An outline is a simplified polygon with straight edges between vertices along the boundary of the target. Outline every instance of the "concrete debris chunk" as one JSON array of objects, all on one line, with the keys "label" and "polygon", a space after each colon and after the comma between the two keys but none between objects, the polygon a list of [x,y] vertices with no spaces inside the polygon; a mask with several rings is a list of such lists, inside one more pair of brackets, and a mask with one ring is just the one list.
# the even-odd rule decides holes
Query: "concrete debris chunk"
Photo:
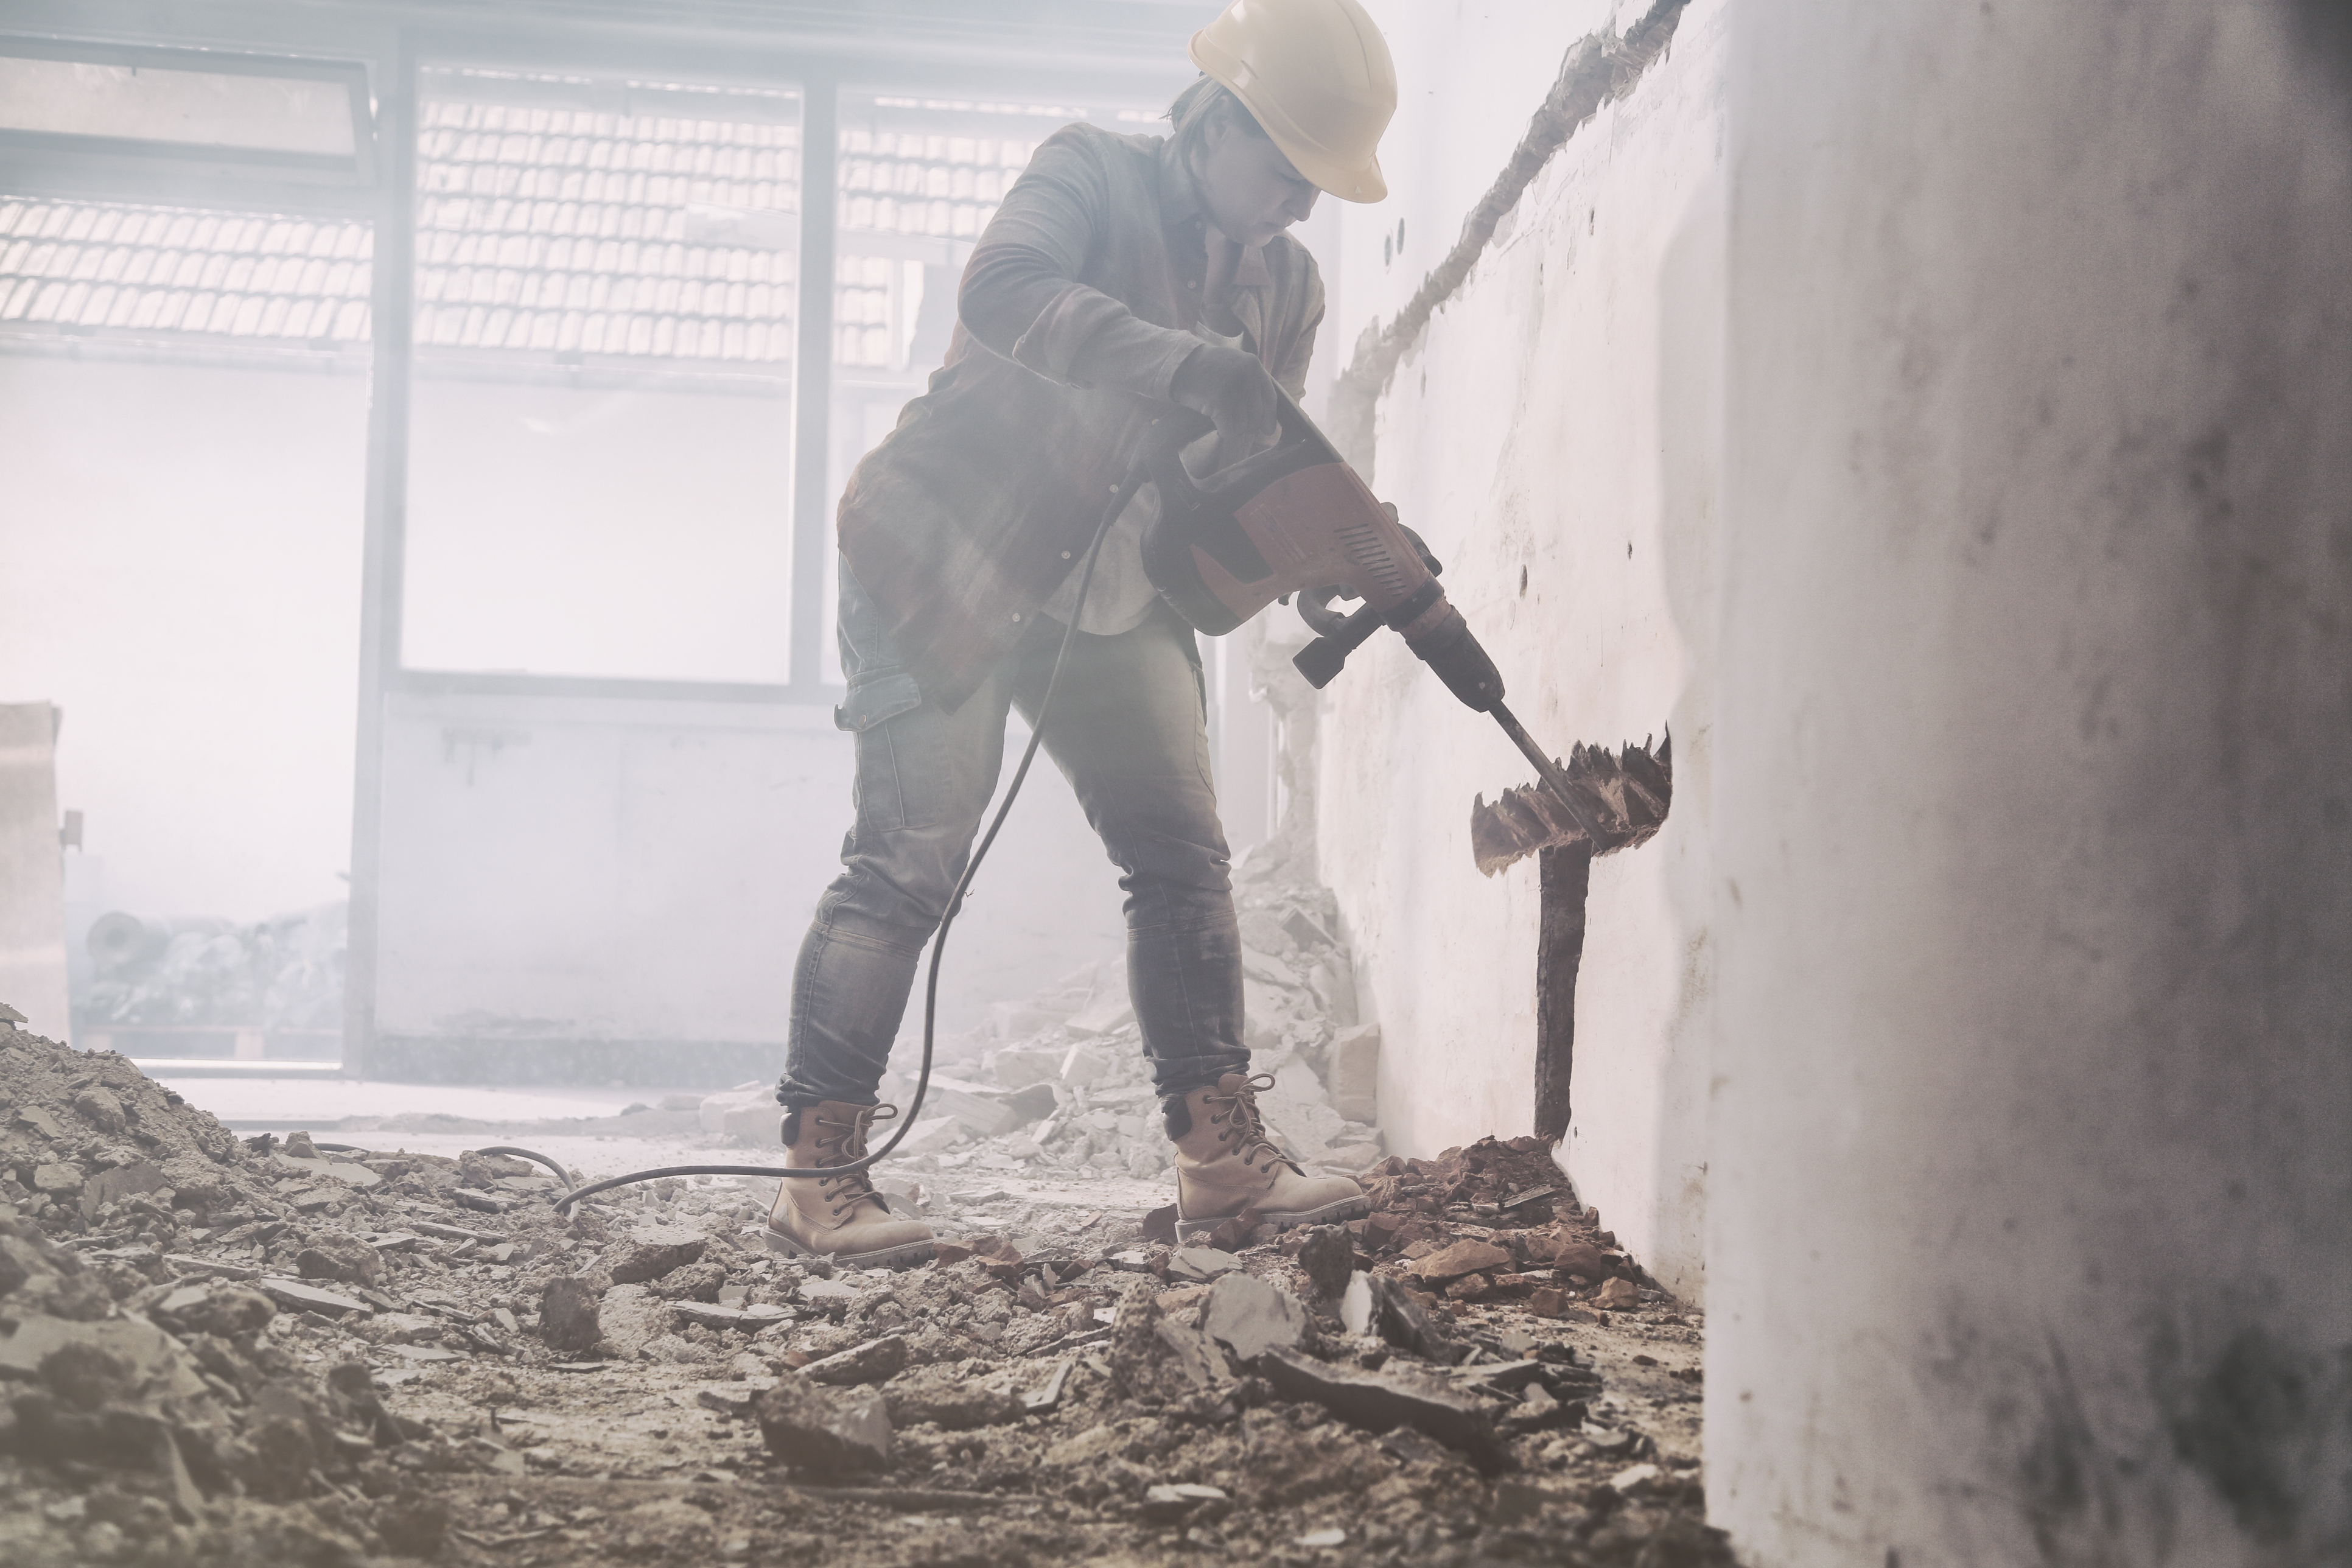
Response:
[{"label": "concrete debris chunk", "polygon": [[1205,1331],[1163,1316],[1154,1326],[1153,1335],[1181,1373],[1195,1389],[1208,1389],[1233,1379],[1234,1371],[1218,1344]]},{"label": "concrete debris chunk", "polygon": [[1323,1363],[1296,1350],[1271,1350],[1257,1363],[1263,1375],[1282,1398],[1318,1403],[1343,1420],[1370,1430],[1385,1431],[1400,1426],[1410,1426],[1464,1453],[1486,1474],[1501,1470],[1508,1462],[1508,1454],[1499,1439],[1485,1403],[1468,1394],[1430,1383]]},{"label": "concrete debris chunk", "polygon": [[[1106,987],[1084,1007],[1065,1021],[1064,1026],[1070,1034],[1091,1037],[1106,1036],[1130,1026],[1136,1021],[1133,1008],[1126,986],[1115,984]],[[1067,1077],[1068,1064],[1066,1058],[1063,1070],[1065,1082],[1079,1081]]]},{"label": "concrete debris chunk", "polygon": [[757,1397],[752,1411],[768,1450],[788,1465],[817,1477],[844,1476],[887,1469],[892,1458],[892,1428],[883,1391],[868,1387],[836,1391],[799,1377],[786,1377]]},{"label": "concrete debris chunk", "polygon": [[1588,1422],[1580,1427],[1580,1435],[1595,1451],[1604,1455],[1621,1455],[1629,1453],[1638,1447],[1641,1438],[1637,1433]]},{"label": "concrete debris chunk", "polygon": [[772,1377],[762,1377],[704,1387],[697,1393],[697,1405],[732,1418],[747,1418],[753,1415],[759,1396],[776,1385],[779,1380]]},{"label": "concrete debris chunk", "polygon": [[957,1365],[937,1364],[909,1369],[882,1385],[891,1423],[897,1429],[929,1423],[949,1431],[971,1430],[1014,1422],[1032,1411],[1003,1379],[975,1375]]},{"label": "concrete debris chunk", "polygon": [[1521,1393],[1518,1404],[1506,1414],[1502,1423],[1505,1430],[1517,1434],[1545,1430],[1579,1424],[1586,1412],[1586,1405],[1580,1401],[1561,1401],[1541,1383],[1528,1384]]},{"label": "concrete debris chunk", "polygon": [[184,1331],[232,1337],[261,1328],[278,1314],[278,1303],[261,1290],[236,1286],[219,1288],[192,1285],[175,1291],[150,1313],[165,1317]]},{"label": "concrete debris chunk", "polygon": [[1370,1328],[1389,1342],[1430,1361],[1448,1365],[1461,1361],[1468,1347],[1444,1327],[1397,1281],[1374,1274],[1360,1275],[1367,1282],[1371,1300]]},{"label": "concrete debris chunk", "polygon": [[950,1115],[929,1115],[917,1121],[898,1148],[898,1152],[908,1157],[942,1152],[951,1148],[966,1135],[966,1128],[961,1121]]},{"label": "concrete debris chunk", "polygon": [[700,1259],[709,1241],[705,1234],[681,1226],[659,1225],[638,1228],[612,1246],[604,1258],[604,1268],[615,1284],[638,1283],[659,1279],[675,1269]]},{"label": "concrete debris chunk", "polygon": [[598,1307],[604,1339],[604,1353],[624,1359],[636,1359],[646,1356],[649,1347],[670,1331],[672,1305],[656,1297],[642,1283],[614,1285],[602,1294]]},{"label": "concrete debris chunk", "polygon": [[803,1301],[817,1304],[838,1302],[845,1303],[857,1300],[862,1292],[833,1279],[813,1279],[803,1282],[798,1287],[797,1293]]},{"label": "concrete debris chunk", "polygon": [[1056,1077],[1064,1052],[1051,1046],[1041,1045],[1031,1047],[1011,1047],[1000,1049],[994,1054],[990,1071],[997,1084],[1007,1089],[1016,1089],[1045,1082]]},{"label": "concrete debris chunk", "polygon": [[597,1296],[588,1280],[573,1276],[561,1276],[549,1281],[542,1290],[539,1310],[539,1337],[551,1348],[565,1354],[589,1351],[604,1337]]},{"label": "concrete debris chunk", "polygon": [[698,1123],[705,1133],[727,1137],[739,1142],[771,1147],[779,1146],[782,1110],[775,1097],[774,1085],[758,1080],[701,1098],[697,1108]]},{"label": "concrete debris chunk", "polygon": [[367,1188],[378,1186],[384,1180],[380,1173],[363,1164],[321,1157],[299,1158],[279,1151],[269,1156],[273,1164],[314,1179],[322,1178],[340,1182],[353,1187]]},{"label": "concrete debris chunk", "polygon": [[1229,1496],[1221,1489],[1210,1485],[1187,1483],[1167,1484],[1151,1485],[1147,1490],[1142,1507],[1143,1517],[1155,1522],[1172,1522],[1195,1516],[1204,1511],[1204,1505],[1221,1505],[1229,1502]]},{"label": "concrete debris chunk", "polygon": [[1171,1277],[1200,1282],[1207,1282],[1241,1268],[1241,1260],[1231,1253],[1213,1247],[1190,1247],[1178,1249],[1170,1257],[1169,1268]]},{"label": "concrete debris chunk", "polygon": [[1503,1363],[1487,1363],[1456,1367],[1454,1373],[1461,1382],[1508,1392],[1517,1392],[1535,1383],[1547,1373],[1546,1363],[1532,1358]]},{"label": "concrete debris chunk", "polygon": [[1480,1271],[1508,1267],[1512,1260],[1509,1249],[1479,1240],[1465,1238],[1414,1261],[1412,1270],[1422,1279],[1439,1281],[1451,1280]]},{"label": "concrete debris chunk", "polygon": [[1339,1312],[1343,1324],[1350,1334],[1361,1336],[1372,1333],[1377,1308],[1371,1286],[1372,1276],[1368,1273],[1357,1273],[1350,1277],[1339,1304]]},{"label": "concrete debris chunk", "polygon": [[331,1280],[371,1286],[382,1284],[384,1269],[381,1253],[349,1236],[321,1236],[297,1256],[297,1269],[303,1279]]},{"label": "concrete debris chunk", "polygon": [[33,1174],[33,1187],[37,1192],[53,1196],[65,1196],[78,1194],[83,1186],[83,1177],[79,1168],[68,1164],[51,1163],[36,1164]]},{"label": "concrete debris chunk", "polygon": [[1571,1292],[1559,1288],[1543,1287],[1531,1291],[1528,1302],[1528,1310],[1538,1316],[1556,1320],[1597,1324],[1606,1321],[1601,1313],[1577,1301]]},{"label": "concrete debris chunk", "polygon": [[73,1110],[86,1120],[108,1133],[120,1133],[126,1129],[127,1120],[121,1101],[106,1088],[93,1086],[76,1094],[71,1102]]},{"label": "concrete debris chunk", "polygon": [[906,1367],[909,1354],[906,1338],[894,1334],[869,1341],[801,1368],[799,1376],[815,1383],[840,1385],[877,1383],[891,1378]]},{"label": "concrete debris chunk", "polygon": [[1565,1236],[1553,1239],[1549,1247],[1537,1251],[1537,1255],[1546,1258],[1559,1275],[1580,1277],[1590,1284],[1610,1278],[1612,1264],[1600,1248],[1572,1236]]},{"label": "concrete debris chunk", "polygon": [[315,1311],[330,1317],[338,1317],[349,1313],[372,1316],[373,1310],[364,1301],[353,1297],[311,1286],[298,1280],[264,1277],[257,1282],[257,1288],[282,1308],[294,1311]]},{"label": "concrete debris chunk", "polygon": [[1023,1407],[1026,1413],[1035,1415],[1048,1414],[1057,1409],[1076,1361],[1075,1357],[1065,1355],[1057,1361],[1045,1383],[1021,1396]]},{"label": "concrete debris chunk", "polygon": [[79,1196],[79,1207],[86,1217],[95,1216],[106,1205],[131,1195],[159,1191],[167,1184],[162,1167],[152,1161],[142,1160],[99,1173],[86,1181]]},{"label": "concrete debris chunk", "polygon": [[1347,1290],[1354,1272],[1354,1244],[1348,1231],[1339,1225],[1313,1228],[1300,1247],[1296,1258],[1318,1294],[1327,1301],[1339,1301]]},{"label": "concrete debris chunk", "polygon": [[1654,1464],[1643,1463],[1626,1468],[1612,1477],[1608,1483],[1611,1489],[1624,1497],[1641,1496],[1653,1489],[1662,1475],[1660,1468]]},{"label": "concrete debris chunk", "polygon": [[194,1399],[209,1393],[196,1364],[176,1341],[153,1324],[134,1317],[78,1322],[42,1314],[14,1321],[0,1316],[0,1382],[67,1379],[74,1402],[93,1409],[109,1399]]},{"label": "concrete debris chunk", "polygon": [[673,1300],[671,1308],[673,1319],[679,1323],[698,1325],[708,1328],[723,1330],[742,1327],[750,1315],[741,1308],[691,1300]]},{"label": "concrete debris chunk", "polygon": [[1594,1305],[1605,1310],[1624,1311],[1635,1310],[1642,1304],[1639,1289],[1630,1280],[1621,1278],[1612,1278],[1604,1282],[1594,1299]]},{"label": "concrete debris chunk", "polygon": [[1306,1309],[1294,1295],[1267,1280],[1247,1273],[1233,1272],[1220,1277],[1211,1288],[1201,1326],[1210,1337],[1226,1345],[1240,1361],[1250,1362],[1271,1349],[1307,1349],[1313,1342],[1315,1332]]}]

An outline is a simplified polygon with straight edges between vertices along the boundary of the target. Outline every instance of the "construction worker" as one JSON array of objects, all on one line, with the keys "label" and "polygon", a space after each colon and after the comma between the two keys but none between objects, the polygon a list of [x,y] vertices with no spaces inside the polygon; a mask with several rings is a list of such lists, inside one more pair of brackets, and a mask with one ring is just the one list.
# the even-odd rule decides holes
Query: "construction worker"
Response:
[{"label": "construction worker", "polygon": [[[1043,738],[1122,873],[1133,1005],[1175,1150],[1180,1228],[1193,1236],[1249,1207],[1277,1226],[1360,1215],[1364,1194],[1351,1180],[1307,1176],[1265,1139],[1244,1044],[1241,944],[1211,773],[1196,637],[1145,578],[1139,542],[1157,504],[1147,486],[1110,528],[1081,607],[1076,568],[1150,421],[1172,401],[1210,418],[1216,468],[1274,442],[1276,386],[1300,396],[1325,297],[1313,258],[1286,230],[1308,216],[1319,194],[1372,203],[1387,195],[1375,151],[1396,102],[1386,42],[1356,0],[1237,0],[1190,45],[1202,76],[1173,102],[1170,136],[1118,135],[1081,121],[1045,141],[979,240],[960,285],[958,324],[942,367],[852,476],[841,504],[839,644],[849,690],[835,721],[856,735],[855,823],[796,963],[786,1069],[779,1087],[788,1166],[833,1166],[863,1155],[872,1125],[898,1113],[876,1099],[924,945],[938,926],[998,779],[1009,708],[1034,715],[1073,614],[1077,626]],[[932,1233],[891,1215],[862,1174],[783,1182],[766,1229],[777,1248],[870,1266],[928,1258]]]}]

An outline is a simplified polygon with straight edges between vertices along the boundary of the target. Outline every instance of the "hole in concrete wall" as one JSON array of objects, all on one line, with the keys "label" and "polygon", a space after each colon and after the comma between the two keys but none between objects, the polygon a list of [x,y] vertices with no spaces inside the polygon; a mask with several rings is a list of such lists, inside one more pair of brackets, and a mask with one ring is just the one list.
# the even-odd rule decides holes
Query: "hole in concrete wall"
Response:
[{"label": "hole in concrete wall", "polygon": [[1540,851],[1540,919],[1537,983],[1537,1047],[1534,1131],[1554,1143],[1567,1134],[1570,1114],[1570,1081],[1573,1060],[1575,994],[1586,929],[1586,908],[1591,855],[1589,845],[1577,843]]},{"label": "hole in concrete wall", "polygon": [[[1490,876],[1531,853],[1540,857],[1534,1131],[1552,1142],[1565,1136],[1570,1127],[1576,992],[1587,925],[1587,900],[1594,846],[1545,784],[1508,790],[1491,806],[1481,797],[1473,807],[1473,852],[1482,871]],[[1601,854],[1636,847],[1655,835],[1666,818],[1672,796],[1671,737],[1656,747],[1626,745],[1616,754],[1581,744],[1573,748],[1564,772],[1585,816],[1601,835]]]}]

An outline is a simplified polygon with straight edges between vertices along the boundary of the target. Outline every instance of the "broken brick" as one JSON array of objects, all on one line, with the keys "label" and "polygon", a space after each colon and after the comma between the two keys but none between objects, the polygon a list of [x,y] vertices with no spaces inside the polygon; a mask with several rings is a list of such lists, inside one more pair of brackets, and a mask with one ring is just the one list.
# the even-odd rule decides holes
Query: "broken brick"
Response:
[{"label": "broken brick", "polygon": [[1466,1238],[1416,1259],[1412,1272],[1425,1280],[1449,1280],[1480,1271],[1508,1267],[1513,1260],[1507,1249],[1486,1242]]}]

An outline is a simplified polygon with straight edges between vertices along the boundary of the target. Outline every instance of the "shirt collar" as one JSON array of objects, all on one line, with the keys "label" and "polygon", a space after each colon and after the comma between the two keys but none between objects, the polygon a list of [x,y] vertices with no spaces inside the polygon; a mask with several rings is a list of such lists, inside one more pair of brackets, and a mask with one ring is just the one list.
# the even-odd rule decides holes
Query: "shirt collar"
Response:
[{"label": "shirt collar", "polygon": [[[1160,198],[1164,226],[1171,228],[1190,227],[1197,222],[1204,233],[1209,221],[1193,177],[1172,136],[1163,140],[1159,153]],[[1235,287],[1270,287],[1274,280],[1261,247],[1244,247],[1235,268]]]}]

